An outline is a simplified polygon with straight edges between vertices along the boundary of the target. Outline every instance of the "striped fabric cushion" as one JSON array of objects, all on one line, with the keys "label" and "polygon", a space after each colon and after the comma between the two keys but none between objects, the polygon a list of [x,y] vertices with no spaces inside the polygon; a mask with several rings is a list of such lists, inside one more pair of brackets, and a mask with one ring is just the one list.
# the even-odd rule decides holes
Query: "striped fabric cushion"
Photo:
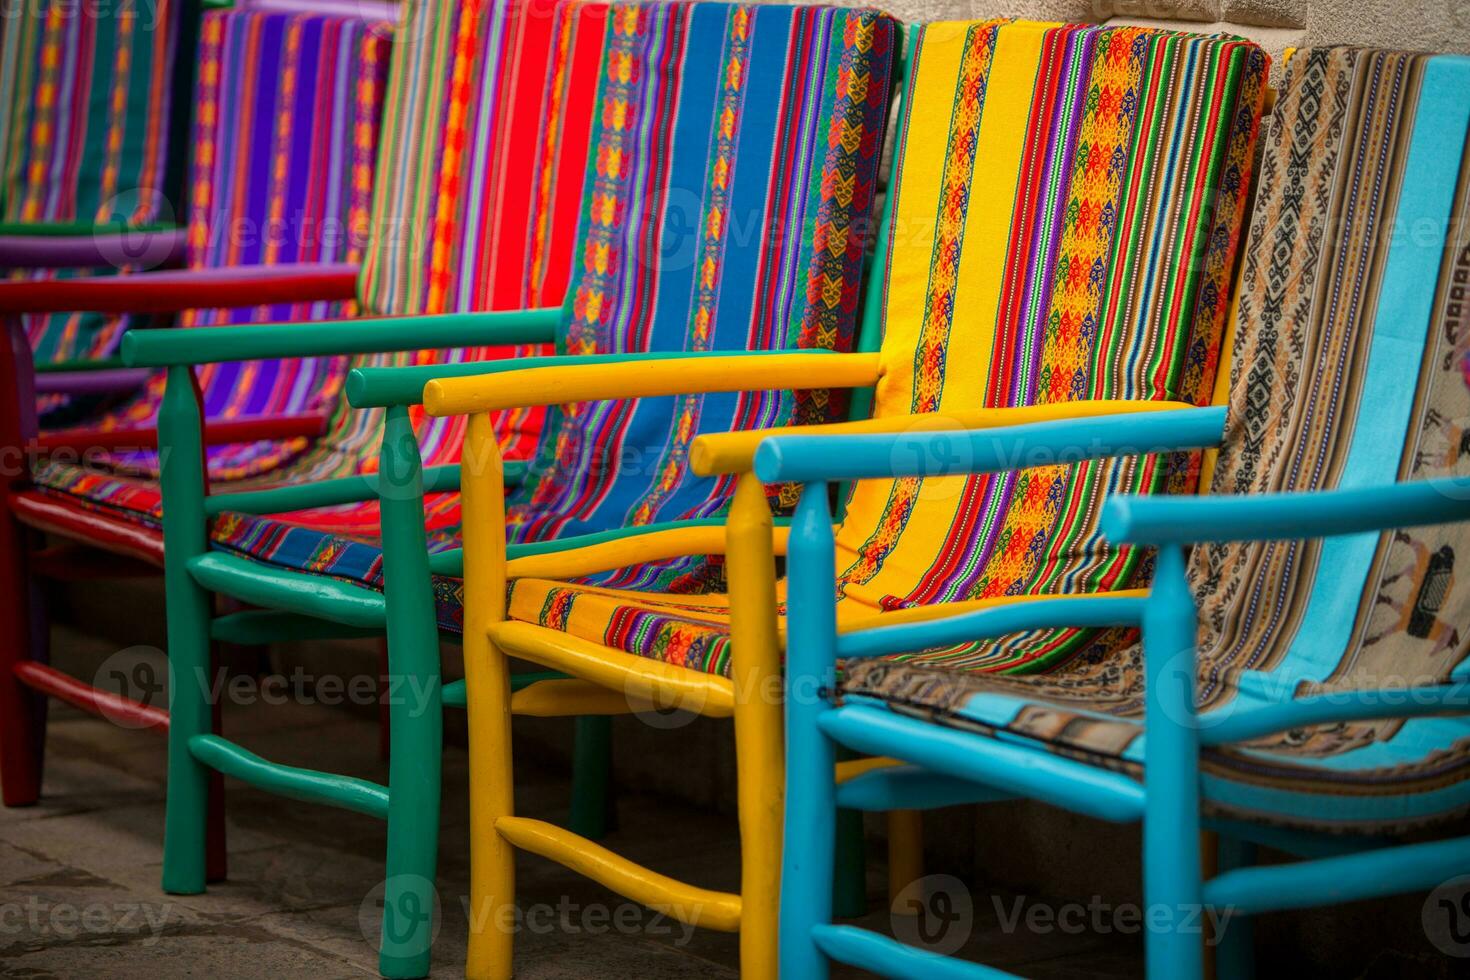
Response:
[{"label": "striped fabric cushion", "polygon": [[[897,189],[896,226],[925,232],[902,236],[888,259],[888,311],[876,415],[1117,398],[1207,402],[1211,397],[1264,88],[1265,57],[1246,42],[1123,28],[1055,28],[1017,23],[930,28],[920,39],[908,141]],[[1163,459],[1026,469],[998,476],[858,483],[838,540],[843,599],[874,612],[925,604],[1014,595],[1087,592],[1126,587],[1143,579],[1139,553],[1105,542],[1095,527],[1101,501],[1110,492],[1192,491],[1194,474]],[[1033,667],[1076,651],[1078,636],[1065,635]],[[968,666],[1008,667],[1005,653]],[[944,145],[925,134],[947,131],[952,135]]]},{"label": "striped fabric cushion", "polygon": [[[1470,58],[1336,48],[1298,51],[1289,66],[1266,147],[1239,302],[1226,436],[1212,480],[1212,494],[1252,494],[1378,485],[1388,481],[1470,474],[1466,434],[1470,395],[1460,370],[1470,352],[1470,116]],[[1470,583],[1456,566],[1470,550],[1470,526],[1458,525],[1329,539],[1195,547],[1189,573],[1200,611],[1198,696],[1203,711],[1246,710],[1308,694],[1365,688],[1405,689],[1470,678],[1464,632],[1470,621]],[[1338,724],[1274,735],[1206,755],[1204,788],[1211,806],[1226,813],[1315,826],[1397,828],[1470,808],[1470,719],[1447,717]],[[1113,636],[1058,671],[1025,678],[955,672],[930,655],[854,665],[844,689],[957,725],[1029,737],[1102,764],[1140,773],[1143,672],[1137,643]]]},{"label": "striped fabric cushion", "polygon": [[[362,313],[393,314],[430,311],[559,305],[570,274],[607,7],[567,0],[550,12],[536,0],[467,3],[427,0],[409,4],[392,46],[372,189],[359,305]],[[325,479],[375,469],[382,412],[352,410],[340,393],[343,362],[298,362],[272,381],[259,373],[286,369],[257,363],[215,367],[209,378],[231,412],[259,399],[287,395],[330,414],[327,434],[307,445],[231,447],[216,452],[213,476],[241,478],[234,487]],[[80,468],[52,462],[35,474],[38,485],[75,496],[91,507],[149,524],[158,520],[158,487],[109,467]],[[374,533],[378,519],[373,505],[302,514],[301,534]],[[418,430],[428,464],[457,460],[460,428],[454,420],[425,420]],[[271,204],[264,181],[246,201],[223,194],[223,208],[251,208],[245,217],[230,209],[222,217],[231,224],[265,223]],[[346,208],[337,220],[350,231],[357,227],[361,171],[353,164],[339,173],[344,181],[335,199]],[[425,363],[485,356],[483,349],[357,358],[359,364]],[[428,268],[429,239],[450,243],[434,253],[457,256],[434,294],[415,268]],[[362,130],[324,124],[319,127],[291,126],[291,134],[321,130],[352,139],[319,159],[347,164]],[[537,435],[536,419],[507,418],[505,428],[529,455]],[[432,524],[457,524],[457,500],[434,502]],[[211,226],[202,243],[220,257],[236,245]],[[301,23],[304,16],[239,12],[230,16],[281,24]],[[359,38],[376,46],[378,71],[387,59],[379,29],[363,27]],[[310,183],[292,191],[320,202],[321,186]],[[362,108],[351,102],[338,105],[342,121]],[[198,177],[211,180],[211,192],[229,185],[199,169]],[[350,234],[332,239],[343,249],[357,240]],[[306,221],[301,230],[314,233],[327,231]],[[248,317],[274,316],[277,311],[250,311]],[[232,141],[240,131],[228,129],[221,137]],[[146,468],[150,457],[132,459]]]},{"label": "striped fabric cushion", "polygon": [[[593,135],[598,167],[590,198],[581,268],[571,290],[570,353],[851,347],[867,221],[874,193],[896,24],[875,12],[833,8],[682,3],[618,6],[607,53],[600,129]],[[694,476],[687,468],[688,448],[697,434],[829,419],[836,408],[823,393],[772,392],[584,403],[560,409],[528,483],[507,505],[516,541],[718,514],[728,499],[724,483]]]},{"label": "striped fabric cushion", "polygon": [[[606,5],[565,0],[553,7],[544,0],[421,0],[407,16],[414,43],[401,49],[402,70],[395,73],[385,125],[395,138],[385,140],[375,198],[372,236],[360,288],[365,313],[391,315],[560,306],[569,281],[607,11]],[[495,420],[505,454],[520,459],[532,454],[546,413],[539,410],[501,413]],[[423,352],[370,359],[377,365],[468,361],[551,351],[483,348]],[[425,420],[423,442],[428,457],[451,462],[458,450],[462,421]]]},{"label": "striped fabric cushion", "polygon": [[[667,3],[617,5],[611,11],[583,234],[569,300],[572,318],[566,347],[575,353],[849,346],[854,332],[860,268],[879,155],[896,23],[877,12],[814,6]],[[727,501],[727,484],[692,477],[684,466],[690,442],[698,433],[826,418],[836,407],[818,392],[799,400],[787,392],[585,403],[555,412],[532,463],[531,478],[509,499],[510,534],[519,541],[718,513]],[[380,585],[381,555],[372,528],[344,523],[322,534],[332,515],[317,515],[309,528],[231,515],[219,522],[219,544],[275,563]],[[447,494],[430,502],[431,534],[440,547],[453,544],[458,518],[458,497]],[[629,571],[637,581],[694,584],[699,571],[676,565]],[[459,624],[458,583],[441,583],[441,622],[452,629]]]},{"label": "striped fabric cushion", "polygon": [[[199,269],[298,262],[358,261],[362,252],[389,52],[387,24],[311,14],[222,11],[210,13],[202,20],[188,246],[188,265]],[[213,419],[275,414],[326,413],[336,402],[345,372],[346,358],[315,358],[206,366],[199,370],[206,414]],[[212,477],[231,480],[264,471],[303,448],[297,443],[215,447],[209,456]],[[315,319],[342,313],[343,303],[307,303],[188,314],[190,326]],[[161,375],[138,396],[86,420],[88,428],[110,429],[151,424],[163,392]],[[156,474],[157,456],[150,451],[94,455],[93,467],[121,473]],[[36,475],[40,484],[82,492],[72,469],[53,462]]]},{"label": "striped fabric cushion", "polygon": [[[1258,48],[1237,40],[1122,28],[990,21],[917,27],[908,101],[895,164],[894,246],[885,258],[886,310],[876,414],[889,415],[1096,398],[1210,399],[1263,96],[1266,60]],[[1138,554],[1108,545],[1095,530],[1097,505],[1107,492],[1192,490],[1191,468],[1145,458],[1121,464],[1033,469],[1004,477],[859,483],[838,536],[842,617],[858,619],[929,602],[1120,588],[1146,575]],[[695,615],[683,599],[606,590],[616,579],[596,587],[532,581],[514,583],[510,615],[700,670],[728,669],[728,626],[718,602]],[[1088,638],[1070,631],[1020,653],[988,647],[954,652],[967,667],[1039,666],[1076,653]]]},{"label": "striped fabric cushion", "polygon": [[[68,222],[145,224],[172,216],[164,201],[171,88],[180,14],[179,0],[143,4],[128,0],[103,4],[43,0],[10,5],[0,37],[0,222]],[[91,314],[26,317],[27,331],[39,362],[111,354],[120,335],[121,317]]]}]

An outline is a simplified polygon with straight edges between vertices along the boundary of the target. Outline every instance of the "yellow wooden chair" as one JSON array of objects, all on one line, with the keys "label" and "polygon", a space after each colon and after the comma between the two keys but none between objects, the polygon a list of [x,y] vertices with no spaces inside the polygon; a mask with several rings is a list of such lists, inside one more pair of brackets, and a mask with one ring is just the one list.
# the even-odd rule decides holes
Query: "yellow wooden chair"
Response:
[{"label": "yellow wooden chair", "polygon": [[[919,26],[910,31],[908,90],[879,250],[884,269],[868,313],[883,318],[882,350],[806,359],[795,379],[769,359],[738,355],[540,369],[430,382],[423,397],[431,416],[470,414],[464,451],[465,647],[472,775],[472,920],[491,926],[471,934],[469,976],[508,976],[512,936],[494,928],[514,896],[513,849],[550,857],[636,901],[692,924],[741,932],[742,967],[747,976],[774,976],[783,792],[782,679],[783,592],[774,565],[786,542],[749,462],[760,435],[703,436],[689,455],[694,472],[737,484],[725,526],[675,527],[575,551],[506,560],[506,509],[499,456],[487,413],[514,406],[755,390],[791,383],[831,389],[876,386],[873,420],[803,430],[861,432],[995,425],[1204,404],[1211,399],[1264,88],[1266,58],[1248,42],[1137,29],[993,21]],[[997,479],[867,482],[851,493],[838,534],[839,568],[845,568],[838,616],[848,628],[929,618],[1025,596],[1141,588],[1148,574],[1139,552],[1109,546],[1096,531],[1096,506],[1107,492],[1192,491],[1198,468],[1147,457],[1141,460],[1024,470]],[[740,892],[733,895],[678,882],[541,820],[516,815],[512,794],[511,714],[623,713],[674,707],[735,721],[742,862]],[[725,556],[728,592],[689,594],[619,588],[613,570],[691,556]],[[510,694],[512,656],[571,675]],[[1047,646],[1051,659],[1072,655],[1092,640],[1085,631],[1059,631]],[[844,776],[884,764],[884,759],[844,763]],[[1037,669],[998,658],[992,669]]]}]

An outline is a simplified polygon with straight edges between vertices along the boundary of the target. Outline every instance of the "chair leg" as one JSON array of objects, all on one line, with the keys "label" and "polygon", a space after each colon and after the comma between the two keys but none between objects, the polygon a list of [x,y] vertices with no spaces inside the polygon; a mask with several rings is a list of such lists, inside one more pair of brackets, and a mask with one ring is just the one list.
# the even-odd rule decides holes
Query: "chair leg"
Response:
[{"label": "chair leg", "polygon": [[1204,916],[1198,833],[1187,828],[1145,818],[1144,828],[1145,916],[1158,916],[1163,924],[1156,928],[1150,927],[1146,939],[1147,976],[1180,980],[1204,977]]},{"label": "chair leg", "polygon": [[785,832],[781,878],[779,929],[780,976],[808,980],[824,980],[828,974],[828,960],[812,939],[813,928],[832,922],[836,848],[839,814],[836,804],[835,745],[815,726],[823,705],[799,703],[793,694],[786,713],[787,773]]},{"label": "chair leg", "polygon": [[388,661],[390,684],[390,727],[388,838],[379,970],[387,978],[421,978],[429,974],[438,898],[435,882],[440,815],[443,715],[439,639],[427,552],[418,444],[406,409],[390,408],[385,423],[380,468],[380,487]]},{"label": "chair leg", "polygon": [[389,675],[389,655],[387,639],[383,637],[377,642],[379,683],[379,740],[378,751],[380,761],[389,762],[391,754],[391,713],[389,703],[390,686]]},{"label": "chair leg", "polygon": [[[785,761],[781,699],[773,696],[781,675],[780,646],[777,628],[775,565],[772,542],[773,521],[762,484],[751,474],[744,474],[737,484],[726,529],[731,623],[731,677],[736,693],[734,716],[741,857],[740,959],[742,976],[762,980],[777,977],[779,958],[778,932],[785,781]],[[822,881],[831,903],[832,878]],[[834,763],[829,763],[827,778],[835,781]]]},{"label": "chair leg", "polygon": [[45,703],[43,698],[20,683],[13,673],[15,665],[31,659],[33,650],[32,587],[26,568],[26,529],[15,522],[5,509],[0,515],[0,792],[5,806],[34,805],[39,799],[45,735]]},{"label": "chair leg", "polygon": [[613,824],[615,815],[610,793],[611,757],[611,718],[607,716],[579,716],[575,721],[572,792],[569,826],[572,832],[592,840],[601,840]]},{"label": "chair leg", "polygon": [[[225,881],[228,875],[227,836],[225,821],[225,792],[223,775],[216,771],[210,771],[207,793],[206,833],[206,883],[210,884]],[[217,736],[222,734],[222,705],[216,700],[212,712],[212,730]]]},{"label": "chair leg", "polygon": [[159,443],[168,450],[161,454],[160,480],[164,499],[164,567],[169,675],[168,765],[162,886],[170,894],[192,894],[204,891],[207,875],[208,788],[212,772],[191,754],[190,739],[213,731],[211,619],[213,598],[191,575],[186,562],[208,551],[201,412],[192,368],[170,368],[159,415]]},{"label": "chair leg", "polygon": [[800,499],[792,524],[789,552],[791,575],[788,587],[788,668],[785,689],[785,812],[779,924],[779,960],[781,976],[803,980],[826,980],[829,962],[813,939],[814,927],[831,923],[837,819],[836,745],[817,727],[820,716],[830,709],[826,695],[835,685],[835,641],[837,630],[832,588],[835,572],[832,520],[825,493],[807,490]]},{"label": "chair leg", "polygon": [[503,469],[494,432],[487,415],[471,416],[465,439],[462,517],[465,539],[465,595],[464,650],[470,773],[469,788],[471,872],[468,945],[465,969],[467,980],[508,980],[512,972],[515,871],[513,846],[497,831],[496,820],[514,814],[509,660],[491,641],[487,630],[495,623],[503,621],[506,584],[505,559]]},{"label": "chair leg", "polygon": [[210,700],[213,667],[209,631],[210,597],[180,565],[176,576],[166,574],[167,598],[169,682],[168,768],[163,865],[163,890],[171,894],[193,894],[203,892],[209,875],[208,842],[210,784],[218,775],[194,758],[190,750],[190,738],[212,732],[215,707]]},{"label": "chair leg", "polygon": [[515,861],[514,848],[495,827],[497,818],[514,815],[509,667],[507,658],[486,641],[487,656],[473,672],[480,675],[470,689],[467,708],[470,749],[470,854],[471,872],[468,943],[465,970],[466,980],[507,980],[511,977],[514,941]]},{"label": "chair leg", "polygon": [[1153,591],[1142,622],[1147,693],[1145,720],[1149,736],[1145,751],[1145,812],[1143,824],[1143,878],[1146,922],[1150,925],[1146,938],[1146,964],[1148,976],[1176,980],[1203,977],[1204,958],[1198,731],[1194,721],[1195,649],[1196,623],[1193,597],[1188,588],[1183,551],[1177,547],[1160,547],[1157,558]]},{"label": "chair leg", "polygon": [[[379,968],[382,976],[390,978],[421,978],[429,974],[438,900],[435,884],[441,789],[442,708],[437,698],[438,669],[430,677],[420,676],[398,687],[404,693],[392,702],[392,748],[389,775],[388,837]],[[437,659],[437,633],[430,622],[429,632]],[[435,692],[426,698],[422,693],[432,687]]]},{"label": "chair leg", "polygon": [[[438,636],[432,613],[432,598],[415,611],[398,604],[389,585],[389,658],[393,674],[407,679],[393,687],[398,693],[390,703],[389,805],[379,970],[383,978],[423,978],[429,974],[439,901],[435,884],[440,816],[442,748],[442,709],[438,655]],[[405,580],[389,571],[384,575],[389,582]]]}]

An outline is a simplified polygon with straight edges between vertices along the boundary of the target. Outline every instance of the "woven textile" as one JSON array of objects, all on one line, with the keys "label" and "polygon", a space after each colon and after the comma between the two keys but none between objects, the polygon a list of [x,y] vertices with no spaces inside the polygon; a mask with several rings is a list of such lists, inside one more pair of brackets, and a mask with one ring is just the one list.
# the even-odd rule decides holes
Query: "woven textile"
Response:
[{"label": "woven textile", "polygon": [[[0,220],[7,222],[78,222],[142,224],[172,217],[163,201],[174,60],[180,8],[176,0],[145,4],[130,0],[101,4],[45,0],[9,5],[0,37]],[[123,319],[93,313],[26,317],[27,332],[39,362],[111,354]]]},{"label": "woven textile", "polygon": [[[886,257],[886,310],[876,414],[888,415],[1101,398],[1145,398],[1206,402],[1211,395],[1259,119],[1266,64],[1260,50],[1242,41],[1143,30],[990,21],[918,27],[896,167],[893,247]],[[1108,492],[1189,492],[1196,476],[1188,461],[1145,459],[1048,468],[990,477],[859,483],[837,538],[842,618],[852,621],[933,602],[1116,589],[1143,581],[1148,571],[1137,552],[1108,545],[1096,530],[1097,511]],[[722,673],[729,667],[728,624],[720,597],[692,599],[545,581],[513,582],[510,616],[699,670]],[[955,664],[971,668],[1036,667],[1073,656],[1094,638],[1065,630],[1028,645],[972,647],[948,652]]]},{"label": "woven textile", "polygon": [[[389,25],[331,16],[241,11],[209,13],[201,24],[195,136],[192,155],[187,262],[194,269],[318,262],[357,262],[363,251],[389,53]],[[346,358],[310,358],[204,366],[198,370],[207,419],[328,412],[339,395],[346,368]],[[183,317],[186,326],[321,319],[343,313],[348,304],[320,302],[192,312]],[[210,454],[211,476],[230,480],[267,470],[303,448],[299,440],[213,448]],[[137,397],[86,420],[86,428],[106,430],[152,423],[164,385],[161,374]],[[156,455],[150,451],[97,455],[91,463],[120,472],[156,474]]]},{"label": "woven textile", "polygon": [[[603,123],[593,137],[599,166],[591,194],[581,270],[570,297],[573,314],[566,347],[570,353],[851,348],[867,222],[873,200],[895,34],[895,23],[871,11],[848,12],[828,7],[663,4],[618,6],[605,64]],[[544,462],[506,506],[518,541],[717,514],[728,500],[725,482],[695,477],[687,468],[688,447],[698,434],[829,419],[836,408],[824,394],[774,391],[586,403],[563,408],[543,445]]]},{"label": "woven textile", "polygon": [[[896,24],[878,13],[834,8],[675,3],[615,6],[611,12],[577,274],[570,292],[567,349],[577,353],[664,350],[729,350],[849,346],[854,332],[861,263],[884,122]],[[827,417],[838,408],[819,393],[800,400],[787,391],[586,403],[554,413],[525,485],[510,496],[509,532],[519,541],[718,513],[727,501],[728,483],[695,478],[684,467],[689,445],[699,433]],[[323,534],[320,514],[309,528],[227,514],[218,527],[220,545],[277,563],[379,586],[382,554],[372,534]],[[430,500],[431,548],[453,545],[459,516],[456,495]],[[634,580],[692,585],[702,568],[675,564],[627,571]],[[461,619],[458,582],[440,582],[440,623],[454,629]]]},{"label": "woven textile", "polygon": [[[492,303],[558,305],[564,293],[578,218],[580,191],[606,8],[596,4],[560,3],[550,17],[542,4],[514,2],[467,4],[432,0],[410,5],[396,34],[386,81],[377,158],[368,208],[369,235],[358,304],[362,313],[402,313],[484,308]],[[316,441],[225,448],[212,453],[212,476],[236,479],[231,489],[315,480],[375,470],[383,413],[351,410],[340,391],[343,374],[350,364],[428,363],[482,356],[484,351],[430,351],[406,355],[218,366],[205,379],[228,413],[293,402],[329,415],[327,433]],[[383,299],[385,278],[396,282],[425,261],[415,248],[400,248],[406,229],[441,228],[446,241],[468,241],[492,227],[503,241],[499,280],[524,284],[514,295],[491,296],[473,264],[463,267],[464,282],[477,284],[459,305],[432,305],[427,289],[410,299]],[[36,484],[127,519],[156,524],[159,507],[158,487],[116,465],[81,468],[52,461],[36,471]],[[454,461],[459,449],[458,427],[450,421],[426,420],[418,432],[429,464]],[[353,531],[377,527],[376,506],[364,505],[301,516],[325,529]],[[336,222],[349,232],[336,243],[354,248],[365,175],[355,162],[340,174],[353,179]],[[243,202],[224,193],[223,201],[250,206],[247,215],[226,211],[222,219],[236,227],[269,218],[271,201],[257,194]],[[328,159],[344,162],[358,155],[360,127],[322,126],[345,139]],[[522,159],[527,139],[537,150],[532,167],[488,178]],[[280,19],[284,23],[320,20],[310,15],[236,13],[231,17]],[[216,256],[233,246],[210,228],[200,243]],[[558,141],[536,142],[544,119],[560,118]],[[532,440],[535,428],[518,429],[507,419],[508,442]],[[501,200],[514,200],[518,218],[498,218]],[[363,28],[363,43],[383,44],[379,27]],[[464,97],[458,113],[443,98],[451,86]],[[424,212],[439,196],[458,207]],[[482,87],[453,86],[455,80],[482,79]],[[134,456],[127,463],[145,468],[152,458]],[[293,124],[288,133],[304,138],[303,126]],[[307,180],[299,194],[321,189]],[[251,311],[251,319],[282,311]],[[195,176],[214,182],[201,166]],[[511,247],[525,239],[536,247]],[[452,254],[470,254],[455,244]]]},{"label": "woven textile", "polygon": [[[1289,66],[1266,149],[1240,295],[1226,435],[1210,489],[1216,494],[1310,491],[1470,473],[1466,434],[1470,397],[1459,368],[1470,349],[1470,138],[1470,59],[1341,48],[1300,51]],[[1200,611],[1198,695],[1202,711],[1242,711],[1306,695],[1364,688],[1409,688],[1466,679],[1466,625],[1470,623],[1470,585],[1456,566],[1470,550],[1470,529],[1462,524],[1325,540],[1197,546],[1188,570]],[[1205,754],[1205,790],[1212,807],[1233,814],[1316,826],[1393,828],[1462,810],[1470,803],[1470,724],[1463,716],[1338,724],[1293,731]],[[1140,773],[1143,672],[1138,644],[1114,635],[1053,673],[1024,678],[949,671],[927,656],[852,665],[843,689],[953,724],[1025,736],[1100,764]]]},{"label": "woven textile", "polygon": [[[395,82],[387,126],[400,137],[385,143],[376,198],[372,240],[360,287],[366,313],[391,315],[560,306],[569,281],[607,10],[600,4],[434,0],[420,5],[416,42]],[[532,454],[546,413],[523,410],[498,414],[495,423],[504,452],[514,459]],[[483,348],[385,356],[370,361],[380,366],[492,359],[551,351]],[[462,420],[426,420],[421,434],[428,456],[455,459],[462,431]]]}]

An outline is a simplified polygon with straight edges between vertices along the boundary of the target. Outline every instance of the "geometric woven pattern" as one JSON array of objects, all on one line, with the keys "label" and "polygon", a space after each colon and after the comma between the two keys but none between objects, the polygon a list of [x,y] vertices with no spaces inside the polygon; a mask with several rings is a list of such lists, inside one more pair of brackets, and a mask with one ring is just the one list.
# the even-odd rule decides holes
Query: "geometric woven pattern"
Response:
[{"label": "geometric woven pattern", "polygon": [[[1244,270],[1232,364],[1228,423],[1210,491],[1220,495],[1327,490],[1470,473],[1466,434],[1470,397],[1460,369],[1470,351],[1470,314],[1464,300],[1470,256],[1470,58],[1336,48],[1300,50],[1290,63],[1268,139]],[[1305,695],[1369,688],[1412,688],[1466,679],[1470,583],[1457,567],[1470,552],[1470,529],[1464,523],[1327,539],[1198,545],[1188,568],[1200,612],[1198,697],[1202,711],[1251,710]],[[1463,716],[1341,723],[1279,734],[1206,753],[1202,761],[1206,794],[1216,810],[1316,826],[1396,828],[1470,807],[1470,723]],[[851,665],[844,689],[955,724],[1028,737],[1101,764],[1140,773],[1143,675],[1138,645],[1116,636],[1049,673],[1019,678],[959,672],[926,655]],[[1394,227],[1433,228],[1429,236],[1394,233]]]},{"label": "geometric woven pattern", "polygon": [[[205,14],[201,26],[186,261],[192,269],[360,260],[365,239],[383,95],[390,49],[387,25],[329,15],[219,11]],[[346,366],[346,358],[305,358],[202,366],[198,369],[207,419],[327,412],[338,398]],[[340,315],[347,304],[318,302],[187,313],[180,319],[188,328],[218,324],[303,321]],[[210,454],[211,476],[224,481],[267,470],[302,449],[300,442],[214,447]],[[90,430],[151,424],[162,394],[161,374],[141,395],[85,421]],[[122,472],[156,474],[156,458],[149,452],[99,457],[92,462]]]},{"label": "geometric woven pattern", "polygon": [[[850,347],[854,333],[861,266],[881,147],[896,24],[875,12],[813,6],[660,3],[602,7],[601,81],[590,144],[579,247],[571,253],[566,348],[572,353]],[[823,394],[751,393],[587,403],[553,411],[531,461],[531,476],[509,501],[511,535],[527,540],[714,514],[726,506],[729,484],[690,475],[686,462],[689,445],[700,432],[824,419],[841,409]],[[220,545],[277,564],[378,585],[381,565],[374,510],[317,512],[288,523],[228,515],[219,528]],[[441,276],[369,274],[368,298],[423,288],[456,295],[456,259]],[[444,545],[453,544],[459,518],[456,494],[429,500],[431,534]],[[419,434],[426,447],[458,447],[459,420],[426,420]],[[649,582],[679,581],[687,569],[676,565],[628,572]],[[453,629],[459,617],[453,583],[446,583],[442,622]],[[499,431],[505,445],[515,427],[503,418]],[[433,248],[430,255],[468,255],[465,250]]]},{"label": "geometric woven pattern", "polygon": [[[7,10],[0,49],[0,222],[77,222],[141,224],[174,217],[162,207],[167,156],[174,60],[180,15],[179,0],[163,0],[146,6],[129,1],[101,4],[46,0],[16,4]],[[26,317],[26,327],[38,363],[112,354],[120,335],[120,316],[76,313]],[[18,274],[30,279],[55,273]]]},{"label": "geometric woven pattern", "polygon": [[[538,258],[539,279],[526,295],[532,305],[557,305],[564,291],[580,195],[566,193],[560,172],[573,168],[580,185],[591,107],[596,71],[605,7],[563,3],[550,18],[522,3],[451,4],[444,0],[407,4],[388,58],[387,28],[345,18],[255,13],[214,14],[229,25],[221,65],[236,86],[258,72],[241,57],[254,42],[270,39],[283,57],[293,26],[334,23],[339,47],[318,58],[318,72],[345,63],[362,77],[372,61],[372,87],[340,89],[346,100],[307,102],[321,123],[311,127],[299,116],[287,132],[331,134],[320,148],[289,140],[288,149],[311,151],[319,166],[290,181],[289,193],[320,201],[331,178],[340,261],[349,249],[365,248],[365,269],[359,284],[359,313],[422,312],[428,308],[427,293],[391,308],[374,305],[393,261],[407,267],[423,257],[403,252],[405,229],[451,226],[415,204],[459,183],[481,190],[460,195],[455,228],[495,227],[510,241],[516,234],[507,222],[495,223],[499,201],[512,200],[522,207],[521,228],[541,227],[540,247],[514,264],[520,270]],[[428,352],[390,357],[216,366],[205,373],[211,409],[235,414],[248,404],[283,404],[293,398],[328,415],[327,433],[318,440],[213,450],[212,475],[244,486],[315,480],[373,470],[382,426],[381,411],[352,411],[341,391],[341,379],[351,363],[399,363],[460,358],[476,352]],[[270,219],[271,165],[245,201],[230,193],[240,176],[208,168],[196,157],[195,190],[208,195],[225,227],[194,225],[191,244],[209,259],[224,258],[235,245],[230,228]],[[48,464],[37,473],[37,483],[92,506],[150,523],[157,521],[158,491],[151,481]],[[237,105],[219,116],[215,150],[231,149],[230,157],[210,151],[217,165],[241,165],[243,144],[260,154],[279,145],[272,106],[276,82],[239,94],[254,97],[264,113]],[[549,146],[529,173],[496,170],[523,150],[556,105],[561,107],[560,141]],[[458,432],[448,420],[420,427],[426,463],[450,462],[458,456]],[[376,527],[376,509],[367,505],[311,515],[335,530]],[[311,244],[325,248],[327,228],[307,219],[294,227],[322,236]],[[375,165],[358,158],[360,137],[377,148]],[[297,36],[324,44],[333,34],[300,30]],[[536,207],[523,206],[534,186],[545,190]],[[357,217],[366,185],[371,185],[365,222]],[[451,90],[465,101],[457,113],[445,99]],[[496,299],[477,292],[468,302],[473,307]],[[254,133],[239,130],[245,120],[260,121]],[[380,104],[382,137],[376,136]]]},{"label": "geometric woven pattern", "polygon": [[[572,353],[850,348],[854,332],[866,225],[875,189],[897,25],[881,14],[819,6],[672,3],[615,6],[594,149],[599,165],[590,192],[581,267],[573,284],[567,350]],[[514,540],[530,540],[716,514],[726,505],[729,485],[692,475],[687,466],[688,448],[697,434],[833,418],[839,407],[822,394],[770,391],[585,403],[557,411],[530,481],[507,501]]]},{"label": "geometric woven pattern", "polygon": [[[918,26],[895,167],[894,245],[884,258],[885,323],[875,410],[879,416],[1103,398],[1141,398],[1207,402],[1212,393],[1261,108],[1267,62],[1258,48],[1245,42],[1141,29],[991,21]],[[920,604],[1004,595],[1067,593],[1123,588],[1147,579],[1144,556],[1108,545],[1095,529],[1100,502],[1111,492],[1189,492],[1195,481],[1187,460],[1148,459],[1051,467],[989,477],[861,482],[850,500],[837,542],[842,617],[861,618]],[[728,629],[716,598],[688,599],[549,582],[514,582],[509,614],[644,655],[719,674],[728,668]],[[1028,645],[950,650],[951,659],[971,667],[1036,667],[1075,655],[1093,638],[1067,630]]]}]

